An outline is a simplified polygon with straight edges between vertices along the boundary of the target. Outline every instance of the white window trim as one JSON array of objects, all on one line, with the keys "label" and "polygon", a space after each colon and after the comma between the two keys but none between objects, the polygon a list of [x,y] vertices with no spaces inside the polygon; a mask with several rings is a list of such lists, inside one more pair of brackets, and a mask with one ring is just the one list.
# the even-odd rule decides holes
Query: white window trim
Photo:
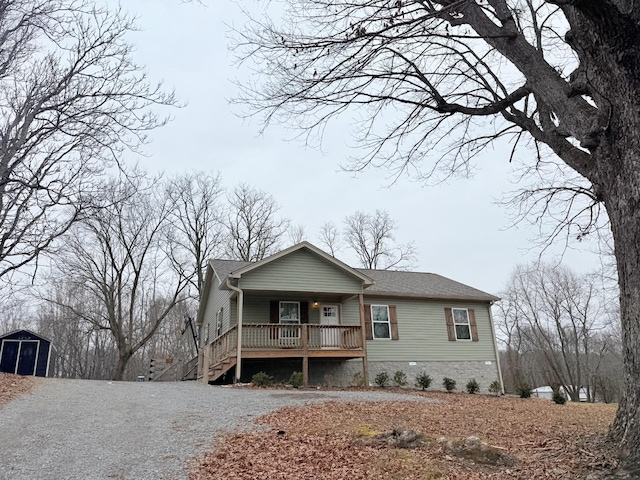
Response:
[{"label": "white window trim", "polygon": [[223,314],[223,307],[220,307],[220,308],[216,314],[216,338],[220,336],[222,334]]},{"label": "white window trim", "polygon": [[[471,330],[471,326],[469,312],[467,308],[452,308],[452,316],[454,331],[456,337],[456,341],[473,341],[473,335]],[[469,338],[458,338],[456,326],[458,325],[467,325],[469,332]],[[466,311],[467,323],[457,323],[455,313],[453,313],[457,310]]]},{"label": "white window trim", "polygon": [[[370,307],[371,309],[370,313],[371,317],[371,323],[372,335],[373,339],[380,340],[391,340],[392,338],[389,307],[388,305],[373,305],[373,303]],[[389,335],[388,337],[376,337],[374,325],[376,323],[384,323],[386,322],[374,321],[373,311],[373,307],[382,307],[386,308],[387,314],[387,322],[388,327]]]}]

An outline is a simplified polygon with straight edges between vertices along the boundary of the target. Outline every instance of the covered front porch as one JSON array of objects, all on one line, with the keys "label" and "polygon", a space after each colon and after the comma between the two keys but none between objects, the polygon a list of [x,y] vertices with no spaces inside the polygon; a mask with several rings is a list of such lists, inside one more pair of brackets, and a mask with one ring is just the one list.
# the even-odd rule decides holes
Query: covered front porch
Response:
[{"label": "covered front porch", "polygon": [[[242,374],[242,359],[301,359],[304,386],[309,384],[309,358],[343,360],[363,358],[363,375],[367,376],[366,351],[366,340],[360,311],[363,307],[361,296],[351,296],[350,302],[340,298],[328,298],[318,301],[305,296],[289,294],[285,297],[262,292],[249,295],[244,292],[231,300],[237,308],[232,308],[232,315],[239,319],[245,318],[252,323],[239,322],[203,347],[199,356],[199,378],[206,383],[214,381],[235,367],[234,378],[238,382]],[[257,320],[265,323],[253,323]]]},{"label": "covered front porch", "polygon": [[[204,341],[199,356],[199,377],[206,382],[213,381],[235,366],[234,380],[239,381],[242,376],[242,360],[267,359],[301,359],[304,384],[308,384],[309,358],[344,359],[363,358],[363,373],[367,379],[366,345],[363,296],[364,289],[373,284],[373,280],[306,242],[302,242],[276,254],[255,262],[242,262],[230,260],[216,260],[211,262],[207,272],[207,282],[213,286],[210,291],[206,289],[198,316]],[[209,340],[209,333],[213,333],[213,340]]]}]

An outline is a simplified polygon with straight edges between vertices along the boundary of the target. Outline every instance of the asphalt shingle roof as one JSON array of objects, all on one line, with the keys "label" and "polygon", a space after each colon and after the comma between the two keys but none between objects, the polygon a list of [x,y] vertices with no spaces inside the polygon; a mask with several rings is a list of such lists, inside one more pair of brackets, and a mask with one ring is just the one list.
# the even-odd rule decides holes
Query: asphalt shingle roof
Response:
[{"label": "asphalt shingle roof", "polygon": [[224,281],[228,274],[239,269],[244,267],[255,262],[250,262],[234,260],[213,259],[215,260],[210,260],[210,264],[219,277],[221,281]]},{"label": "asphalt shingle roof", "polygon": [[[496,301],[500,298],[437,274],[429,273],[382,270],[355,269],[374,280],[375,284],[365,289],[365,294],[414,297],[438,299],[461,300]],[[231,273],[252,263],[243,261],[215,259],[209,262],[222,281]]]},{"label": "asphalt shingle roof", "polygon": [[365,290],[365,294],[374,294],[378,295],[387,294],[397,296],[411,296],[438,299],[454,299],[488,301],[496,301],[500,298],[437,274],[429,273],[383,270],[356,269],[362,273],[373,279],[375,283]]}]

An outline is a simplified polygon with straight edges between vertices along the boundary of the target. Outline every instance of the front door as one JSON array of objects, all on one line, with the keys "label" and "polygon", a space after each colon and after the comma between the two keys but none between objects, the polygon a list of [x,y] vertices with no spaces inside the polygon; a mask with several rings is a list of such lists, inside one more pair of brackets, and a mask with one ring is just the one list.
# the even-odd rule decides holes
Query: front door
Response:
[{"label": "front door", "polygon": [[[339,325],[339,305],[321,305],[320,320],[321,325],[332,326]],[[338,328],[322,328],[322,348],[328,349],[340,347],[340,333]]]}]

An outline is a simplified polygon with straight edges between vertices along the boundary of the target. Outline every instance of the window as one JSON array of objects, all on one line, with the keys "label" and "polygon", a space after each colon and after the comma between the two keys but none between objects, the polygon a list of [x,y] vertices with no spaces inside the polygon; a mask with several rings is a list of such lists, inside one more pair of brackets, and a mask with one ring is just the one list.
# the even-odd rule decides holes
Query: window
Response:
[{"label": "window", "polygon": [[[282,324],[300,324],[300,302],[281,301],[279,304],[279,322]],[[300,334],[299,328],[280,328],[280,338],[298,338]]]},{"label": "window", "polygon": [[388,305],[371,305],[371,315],[373,331],[373,339],[391,339],[391,334],[389,310]]},{"label": "window", "polygon": [[206,346],[209,342],[210,331],[210,327],[209,323],[206,323],[205,327],[204,344],[202,345]]},{"label": "window", "polygon": [[221,307],[217,313],[216,316],[216,337],[218,337],[221,335],[222,331],[223,312],[223,308]]},{"label": "window", "polygon": [[459,340],[471,340],[471,332],[468,311],[467,309],[459,309],[453,308],[452,311],[453,316],[456,339]]}]

